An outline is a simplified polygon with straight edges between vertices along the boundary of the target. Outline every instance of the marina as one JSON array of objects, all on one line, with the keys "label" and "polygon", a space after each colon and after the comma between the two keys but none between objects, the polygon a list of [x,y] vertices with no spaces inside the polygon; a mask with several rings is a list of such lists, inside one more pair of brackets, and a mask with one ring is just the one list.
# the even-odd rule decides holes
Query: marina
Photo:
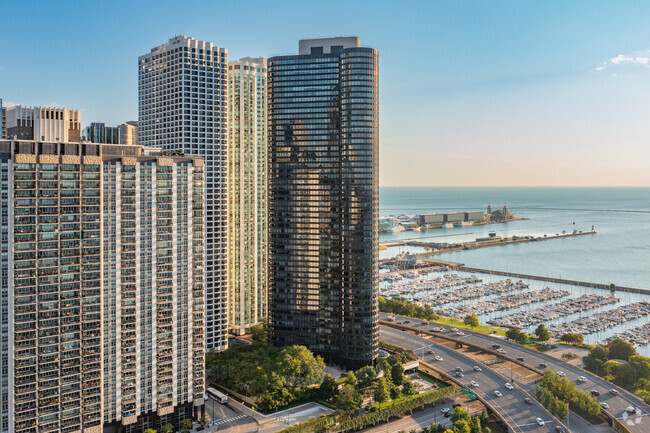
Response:
[{"label": "marina", "polygon": [[580,318],[571,322],[547,326],[553,337],[557,338],[566,333],[577,333],[583,335],[587,335],[602,331],[622,324],[626,322],[650,315],[650,302],[640,302],[622,306],[615,309]]}]

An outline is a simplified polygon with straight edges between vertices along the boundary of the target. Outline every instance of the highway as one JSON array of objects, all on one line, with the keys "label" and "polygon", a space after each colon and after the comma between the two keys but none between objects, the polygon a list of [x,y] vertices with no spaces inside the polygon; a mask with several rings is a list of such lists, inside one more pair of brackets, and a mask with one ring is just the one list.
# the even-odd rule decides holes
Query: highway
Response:
[{"label": "highway", "polygon": [[[410,324],[404,325],[415,330],[423,331],[431,331],[432,327],[441,326],[446,330],[442,333],[432,333],[436,336],[440,334],[470,343],[487,351],[496,353],[493,344],[499,344],[505,352],[502,356],[515,360],[520,357],[524,359],[523,363],[528,368],[542,374],[545,368],[541,367],[540,363],[544,363],[552,370],[565,372],[566,378],[575,383],[581,389],[588,392],[595,390],[600,393],[596,400],[601,403],[605,403],[610,407],[605,411],[619,420],[633,433],[650,433],[650,408],[636,398],[628,394],[621,388],[601,378],[586,371],[545,354],[519,345],[503,339],[486,334],[463,329],[464,336],[460,336],[451,330],[451,326],[438,324],[426,325],[420,320],[409,318],[398,319],[398,321],[411,320]],[[628,414],[625,409],[631,406],[636,409],[636,414]],[[583,383],[578,380],[579,375],[587,378],[587,382]],[[381,312],[380,319],[387,320],[388,315]],[[612,388],[618,391],[618,395],[614,395],[609,392]]]},{"label": "highway", "polygon": [[[380,330],[380,338],[388,343],[416,351],[424,361],[451,375],[455,375],[455,369],[458,367],[462,368],[464,377],[456,379],[464,386],[483,399],[497,412],[502,415],[515,432],[556,432],[555,427],[559,422],[533,399],[532,404],[528,406],[523,399],[530,396],[516,386],[511,390],[505,389],[505,384],[508,380],[488,367],[484,367],[480,372],[473,369],[477,363],[470,358],[452,349],[439,345],[433,344],[426,339],[382,326]],[[545,423],[542,427],[536,423],[536,418],[541,418]],[[503,397],[495,396],[494,391],[499,391]],[[472,387],[471,381],[478,383],[479,387]],[[436,361],[435,356],[441,356],[443,361]],[[427,353],[433,350],[433,354]]]}]

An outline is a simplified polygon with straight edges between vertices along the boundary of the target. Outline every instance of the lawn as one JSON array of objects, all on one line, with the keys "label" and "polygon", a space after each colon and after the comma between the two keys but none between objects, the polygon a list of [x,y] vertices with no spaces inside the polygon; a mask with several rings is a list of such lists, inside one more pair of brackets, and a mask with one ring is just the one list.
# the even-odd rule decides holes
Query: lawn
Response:
[{"label": "lawn", "polygon": [[488,334],[495,334],[500,335],[505,337],[506,330],[498,328],[482,325],[475,327],[471,327],[467,325],[461,320],[452,319],[452,318],[441,317],[434,322],[442,325],[446,325],[454,327],[461,329],[468,329],[468,330],[480,332]]}]

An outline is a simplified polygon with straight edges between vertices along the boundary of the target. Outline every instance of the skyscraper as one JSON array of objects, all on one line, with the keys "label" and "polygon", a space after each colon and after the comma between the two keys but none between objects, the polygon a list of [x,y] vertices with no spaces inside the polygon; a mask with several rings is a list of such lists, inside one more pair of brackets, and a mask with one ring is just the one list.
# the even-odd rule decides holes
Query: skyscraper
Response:
[{"label": "skyscraper", "polygon": [[0,97],[0,139],[6,138],[6,114],[2,99]]},{"label": "skyscraper", "polygon": [[7,137],[12,139],[15,135],[19,140],[32,140],[58,142],[78,142],[81,138],[81,111],[64,108],[40,107],[24,107],[18,105],[6,108],[7,128]]},{"label": "skyscraper", "polygon": [[130,121],[123,124],[118,125],[119,144],[138,145],[138,121]]},{"label": "skyscraper", "polygon": [[240,335],[245,333],[267,315],[267,70],[266,59],[249,57],[229,63],[229,95],[228,184],[229,238],[228,245],[229,327],[232,332]]},{"label": "skyscraper", "polygon": [[1,205],[2,223],[0,270],[2,277],[1,351],[0,432],[115,432],[136,433],[150,427],[157,429],[170,421],[178,427],[181,419],[198,414],[204,403],[204,288],[203,159],[184,157],[168,157],[142,147],[97,144],[1,140],[0,145],[0,172],[3,200]]},{"label": "skyscraper", "polygon": [[139,58],[139,144],[145,146],[156,145],[167,151],[180,151],[187,155],[197,155],[205,158],[206,204],[207,277],[206,282],[207,306],[206,344],[208,349],[221,350],[227,348],[227,112],[227,50],[206,42],[183,36],[176,36],[167,43],[157,47]]},{"label": "skyscraper", "polygon": [[119,129],[116,127],[110,127],[100,122],[94,122],[84,129],[84,136],[86,141],[93,143],[116,144],[120,144],[119,135]]},{"label": "skyscraper", "polygon": [[358,37],[305,40],[299,42],[299,55],[273,57],[268,60],[269,114],[269,330],[271,342],[276,345],[303,344],[330,361],[352,368],[375,362],[378,352],[378,54],[375,49],[360,47]]}]

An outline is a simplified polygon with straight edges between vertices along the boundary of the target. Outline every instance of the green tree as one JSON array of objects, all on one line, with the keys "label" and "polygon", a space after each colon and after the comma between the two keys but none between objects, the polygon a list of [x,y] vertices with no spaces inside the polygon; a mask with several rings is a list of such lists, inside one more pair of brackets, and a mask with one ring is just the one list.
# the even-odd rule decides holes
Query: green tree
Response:
[{"label": "green tree", "polygon": [[293,345],[282,348],[280,353],[281,363],[281,371],[291,386],[296,387],[306,387],[321,382],[325,374],[325,365],[323,360],[320,356],[314,357],[312,353],[304,346]]},{"label": "green tree", "polygon": [[181,427],[186,430],[188,430],[192,429],[193,425],[192,419],[186,418],[181,422]]},{"label": "green tree", "polygon": [[489,421],[489,414],[486,407],[484,406],[480,416],[482,424],[483,425],[487,425]]},{"label": "green tree", "polygon": [[163,433],[173,433],[174,429],[174,426],[170,423],[168,423],[163,427],[162,432]]},{"label": "green tree", "polygon": [[204,430],[207,424],[207,418],[204,414],[199,417],[199,422],[201,425]]},{"label": "green tree", "polygon": [[417,392],[413,383],[411,380],[403,380],[402,390],[405,395],[415,395]]},{"label": "green tree", "polygon": [[399,398],[400,394],[400,388],[396,386],[391,382],[389,384],[387,381],[389,388],[389,395],[391,400],[395,400],[395,399]]},{"label": "green tree", "polygon": [[569,343],[575,346],[576,345],[582,344],[584,340],[583,336],[581,334],[573,333],[566,333],[561,336],[561,341],[568,343]]},{"label": "green tree", "polygon": [[371,366],[365,366],[357,370],[356,374],[359,384],[359,386],[363,388],[371,385],[373,381],[377,379],[377,370]]},{"label": "green tree", "polygon": [[144,433],[156,433],[156,430],[155,430],[151,428],[148,428],[144,430]]},{"label": "green tree", "polygon": [[260,323],[253,325],[250,329],[251,339],[256,342],[267,343],[268,339],[268,335],[266,323],[266,319],[260,319]]},{"label": "green tree", "polygon": [[345,384],[351,385],[356,387],[358,380],[354,372],[353,373],[352,371],[348,373],[345,378],[344,381]]},{"label": "green tree", "polygon": [[527,343],[526,342],[528,338],[528,335],[519,330],[514,328],[510,328],[506,333],[506,337],[511,339],[521,344]]},{"label": "green tree", "polygon": [[618,359],[622,360],[627,361],[629,357],[637,354],[634,346],[630,343],[620,338],[616,338],[608,344],[608,359]]},{"label": "green tree", "polygon": [[544,324],[539,324],[537,328],[535,330],[535,335],[537,336],[539,340],[543,341],[547,341],[550,339],[551,335],[549,331],[545,326]]},{"label": "green tree", "polygon": [[402,364],[398,362],[392,366],[391,371],[391,377],[392,383],[396,386],[401,386],[404,381],[404,369]]},{"label": "green tree", "polygon": [[337,393],[338,389],[338,385],[333,377],[329,374],[327,374],[321,383],[318,389],[318,394],[319,398],[325,401],[329,400],[334,397]]},{"label": "green tree", "polygon": [[475,416],[470,418],[469,424],[470,430],[471,433],[482,433],[481,422],[479,416]]},{"label": "green tree", "polygon": [[591,350],[587,356],[583,357],[583,360],[585,367],[587,370],[600,375],[600,374],[604,374],[603,364],[608,360],[608,348],[598,345]]},{"label": "green tree", "polygon": [[344,384],[339,393],[335,398],[335,405],[338,409],[346,411],[354,410],[360,408],[363,402],[363,399],[354,386],[348,384]]},{"label": "green tree", "polygon": [[471,433],[471,430],[467,420],[459,420],[453,424],[453,429],[454,433]]},{"label": "green tree", "polygon": [[458,406],[458,407],[454,408],[451,413],[451,420],[454,425],[460,420],[465,420],[463,421],[469,422],[470,418],[470,414],[464,409],[462,407]]},{"label": "green tree", "polygon": [[389,396],[388,389],[385,378],[381,378],[376,384],[374,389],[373,400],[378,404],[381,411],[381,404],[387,401]]},{"label": "green tree", "polygon": [[480,325],[479,318],[475,315],[466,315],[464,319],[464,324],[471,327],[472,328]]}]

